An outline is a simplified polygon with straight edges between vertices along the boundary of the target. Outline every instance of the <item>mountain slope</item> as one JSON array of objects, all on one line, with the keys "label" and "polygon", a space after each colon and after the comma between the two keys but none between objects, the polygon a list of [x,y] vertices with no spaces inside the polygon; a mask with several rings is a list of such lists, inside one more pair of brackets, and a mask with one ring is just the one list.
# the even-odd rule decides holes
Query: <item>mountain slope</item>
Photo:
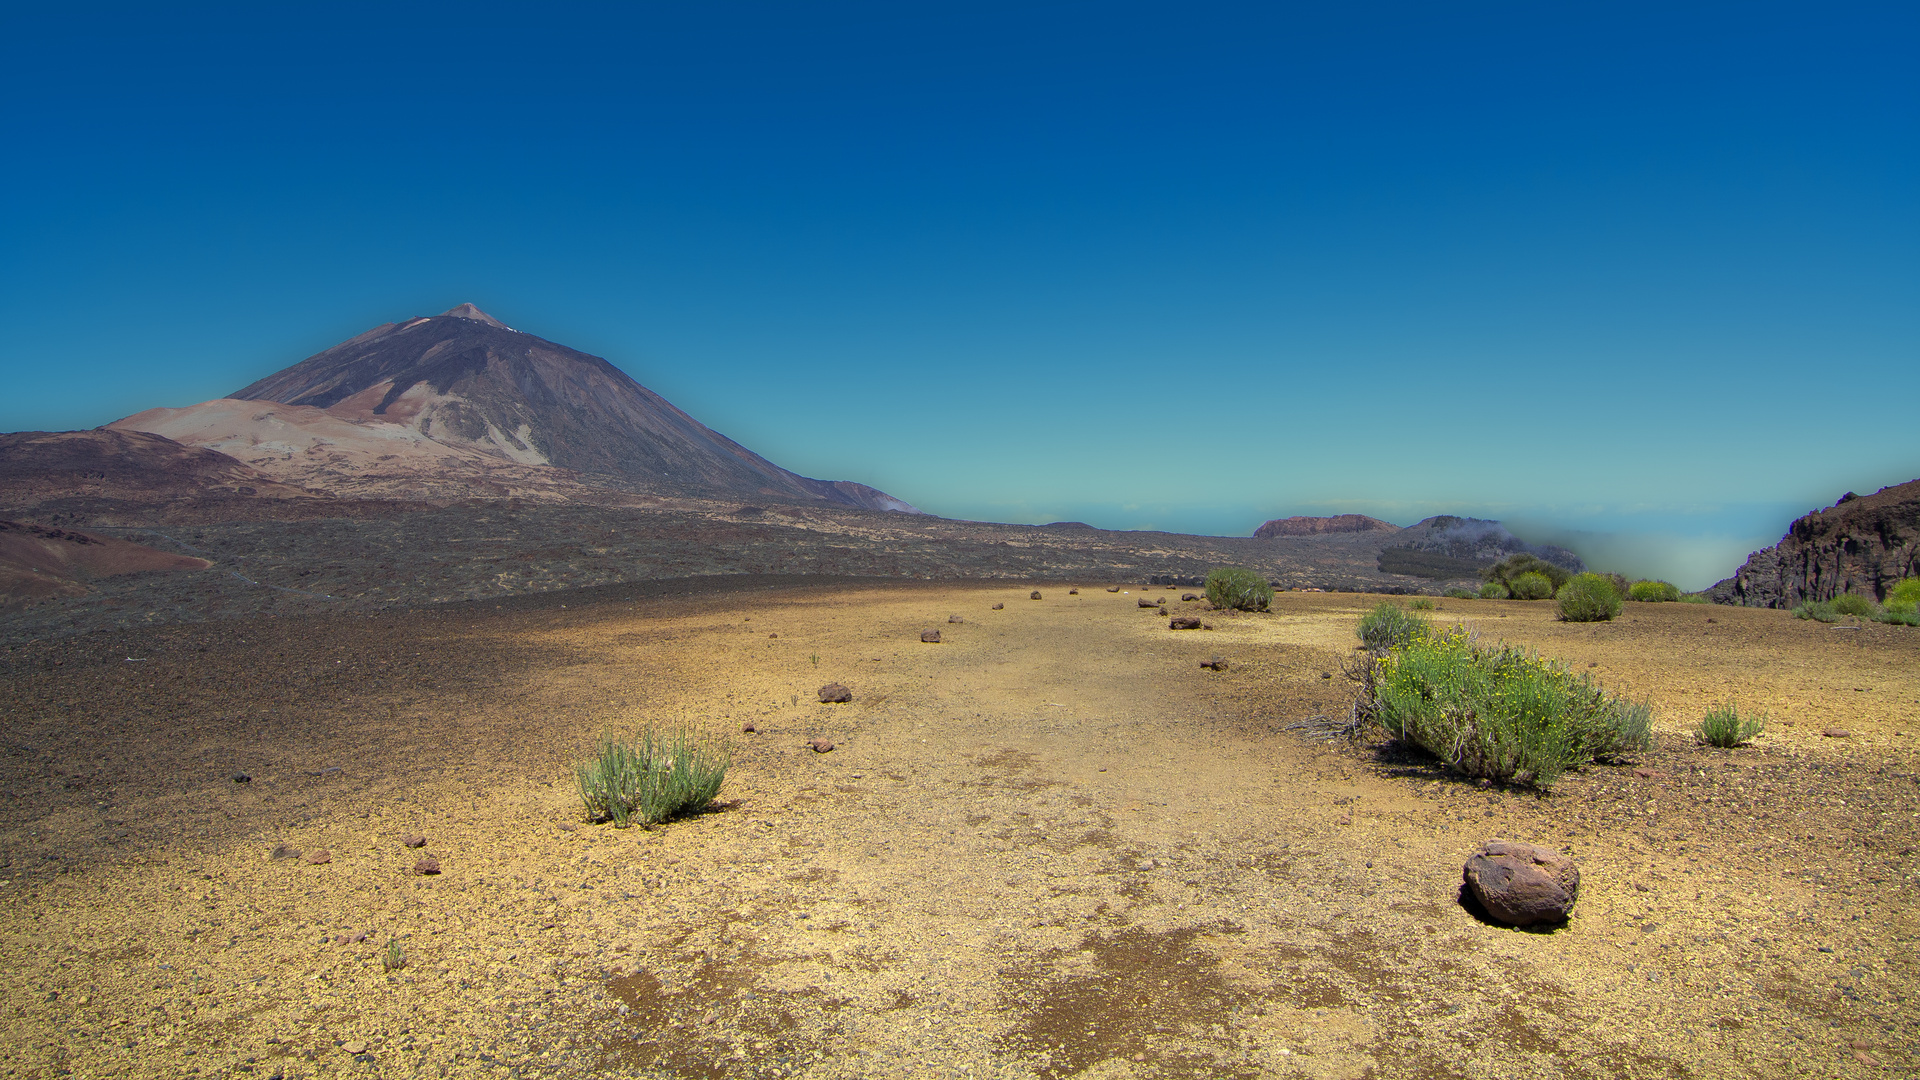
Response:
[{"label": "mountain slope", "polygon": [[[155,430],[188,445],[214,445],[265,470],[285,442],[281,473],[324,484],[324,470],[382,462],[391,474],[402,456],[439,460],[459,478],[470,472],[492,473],[494,462],[537,470],[553,467],[636,491],[690,496],[775,498],[917,513],[910,505],[862,484],[801,478],[702,425],[601,358],[512,329],[468,303],[441,315],[384,324],[215,401],[181,410],[154,410],[115,424],[120,429]],[[256,432],[235,402],[269,402],[296,408],[264,410]]]}]

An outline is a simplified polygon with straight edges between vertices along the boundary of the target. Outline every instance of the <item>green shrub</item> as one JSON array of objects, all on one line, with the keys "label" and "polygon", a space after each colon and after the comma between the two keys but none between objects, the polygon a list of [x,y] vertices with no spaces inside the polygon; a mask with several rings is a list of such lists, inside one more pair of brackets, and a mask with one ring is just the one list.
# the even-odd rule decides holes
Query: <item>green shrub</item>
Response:
[{"label": "green shrub", "polygon": [[1547,788],[1570,767],[1651,745],[1651,706],[1606,694],[1584,673],[1576,675],[1557,664],[1513,647],[1480,648],[1465,629],[1457,627],[1444,632],[1423,634],[1382,656],[1361,676],[1362,690],[1355,716],[1379,722],[1393,737],[1429,751],[1458,772]]},{"label": "green shrub", "polygon": [[1573,572],[1539,557],[1528,553],[1516,553],[1502,559],[1485,572],[1486,580],[1504,583],[1512,592],[1517,577],[1533,572],[1547,578],[1551,586],[1545,595],[1550,596],[1571,577]]},{"label": "green shrub", "polygon": [[1920,606],[1911,601],[1893,601],[1884,606],[1882,610],[1874,616],[1877,622],[1913,626],[1920,626]]},{"label": "green shrub", "polygon": [[1573,577],[1559,589],[1557,596],[1558,615],[1563,621],[1580,622],[1609,621],[1619,614],[1622,602],[1612,580],[1604,574],[1583,573]]},{"label": "green shrub", "polygon": [[611,821],[619,828],[637,822],[647,828],[682,812],[703,808],[717,796],[731,760],[727,746],[698,737],[683,726],[664,736],[648,725],[629,741],[610,734],[602,736],[592,757],[576,767],[577,785],[591,821]]},{"label": "green shrub", "polygon": [[1848,592],[1836,596],[1831,602],[1832,609],[1840,615],[1855,617],[1869,617],[1875,612],[1875,604],[1871,599],[1856,593]]},{"label": "green shrub", "polygon": [[1448,598],[1459,599],[1472,599],[1476,598],[1476,593],[1468,589],[1457,587],[1446,589],[1443,595]]},{"label": "green shrub", "polygon": [[1744,744],[1762,732],[1766,726],[1766,718],[1758,713],[1743,716],[1732,702],[1711,707],[1694,730],[1701,742],[1715,747],[1730,748]]},{"label": "green shrub", "polygon": [[1205,580],[1205,592],[1209,601],[1217,608],[1250,611],[1268,611],[1274,595],[1272,587],[1264,577],[1248,569],[1225,567],[1211,570]]},{"label": "green shrub", "polygon": [[1427,620],[1388,601],[1382,601],[1360,620],[1356,632],[1363,643],[1370,651],[1383,652],[1427,635],[1431,629]]},{"label": "green shrub", "polygon": [[1679,598],[1679,602],[1694,604],[1711,604],[1712,600],[1703,592],[1696,592],[1683,594]]},{"label": "green shrub", "polygon": [[1554,596],[1555,588],[1550,578],[1540,573],[1528,572],[1520,575],[1511,581],[1508,586],[1512,598],[1520,600],[1540,600]]},{"label": "green shrub", "polygon": [[1795,618],[1816,620],[1823,623],[1835,623],[1841,617],[1830,602],[1805,600],[1791,610]]},{"label": "green shrub", "polygon": [[1413,599],[1409,605],[1409,609],[1415,611],[1430,611],[1435,610],[1436,605],[1432,599],[1424,597]]},{"label": "green shrub", "polygon": [[1483,599],[1507,599],[1511,593],[1504,583],[1489,581],[1482,585],[1479,591],[1479,597]]},{"label": "green shrub", "polygon": [[1639,602],[1674,602],[1680,600],[1681,594],[1677,586],[1664,581],[1654,580],[1643,580],[1632,583],[1627,590],[1627,599]]},{"label": "green shrub", "polygon": [[1920,610],[1920,603],[1913,600],[1891,598],[1881,607],[1884,614],[1903,615],[1912,614]]},{"label": "green shrub", "polygon": [[1898,582],[1887,592],[1887,600],[1889,604],[1895,603],[1912,604],[1920,605],[1920,577],[1909,577]]}]

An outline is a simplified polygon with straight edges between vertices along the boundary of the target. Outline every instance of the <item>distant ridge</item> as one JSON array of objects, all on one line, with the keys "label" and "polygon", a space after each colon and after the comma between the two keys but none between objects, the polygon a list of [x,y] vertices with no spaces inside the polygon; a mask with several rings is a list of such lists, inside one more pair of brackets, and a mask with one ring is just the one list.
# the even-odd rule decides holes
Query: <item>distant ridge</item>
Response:
[{"label": "distant ridge", "polygon": [[355,496],[405,494],[412,479],[423,493],[562,498],[578,484],[681,497],[778,499],[919,514],[903,500],[857,482],[815,480],[784,469],[703,425],[606,361],[512,328],[468,302],[439,315],[383,324],[214,401],[181,409],[150,410],[111,425],[116,429],[153,432],[185,445],[213,447],[284,481]]},{"label": "distant ridge", "polygon": [[1254,538],[1261,539],[1290,536],[1302,536],[1379,531],[1398,531],[1400,527],[1382,520],[1358,514],[1343,514],[1323,517],[1297,516],[1268,521],[1254,531]]}]

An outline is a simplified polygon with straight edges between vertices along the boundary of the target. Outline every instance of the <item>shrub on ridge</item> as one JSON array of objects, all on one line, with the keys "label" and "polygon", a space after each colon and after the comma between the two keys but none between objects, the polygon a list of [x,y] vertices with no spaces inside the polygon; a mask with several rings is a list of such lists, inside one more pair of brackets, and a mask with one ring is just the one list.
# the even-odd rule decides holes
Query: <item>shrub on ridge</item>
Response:
[{"label": "shrub on ridge", "polygon": [[1643,580],[1632,583],[1627,590],[1627,598],[1637,602],[1678,602],[1682,596],[1678,587],[1668,582],[1656,580]]}]

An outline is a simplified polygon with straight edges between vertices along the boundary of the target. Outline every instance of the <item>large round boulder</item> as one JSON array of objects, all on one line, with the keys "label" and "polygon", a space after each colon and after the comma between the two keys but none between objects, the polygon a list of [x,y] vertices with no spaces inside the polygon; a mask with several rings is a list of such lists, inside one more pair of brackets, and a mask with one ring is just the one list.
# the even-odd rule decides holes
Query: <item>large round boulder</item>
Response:
[{"label": "large round boulder", "polygon": [[1515,841],[1491,840],[1464,864],[1464,884],[1489,918],[1506,925],[1527,926],[1564,922],[1568,917],[1577,899],[1579,871],[1570,858],[1550,848]]}]

